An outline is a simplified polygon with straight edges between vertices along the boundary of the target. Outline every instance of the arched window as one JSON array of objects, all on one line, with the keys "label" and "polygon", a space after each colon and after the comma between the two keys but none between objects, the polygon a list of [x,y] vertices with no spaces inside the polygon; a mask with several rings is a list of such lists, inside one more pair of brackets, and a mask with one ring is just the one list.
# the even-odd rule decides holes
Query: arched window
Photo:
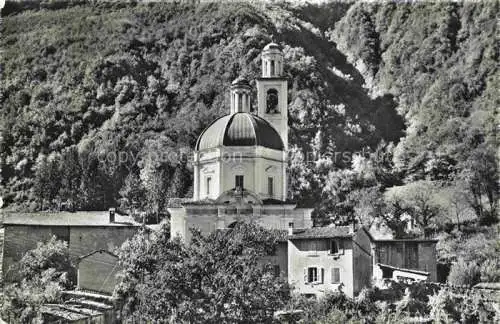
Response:
[{"label": "arched window", "polygon": [[266,113],[270,114],[279,113],[278,106],[278,91],[275,89],[270,89],[267,91],[266,102]]}]

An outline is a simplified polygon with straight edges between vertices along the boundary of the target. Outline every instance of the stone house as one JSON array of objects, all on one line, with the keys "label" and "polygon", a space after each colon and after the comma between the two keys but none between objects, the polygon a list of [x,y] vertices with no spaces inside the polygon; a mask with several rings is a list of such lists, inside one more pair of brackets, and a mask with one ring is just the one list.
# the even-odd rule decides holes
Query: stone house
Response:
[{"label": "stone house", "polygon": [[356,230],[351,226],[338,226],[336,227],[320,227],[292,230],[291,234],[288,239],[288,281],[299,294],[319,296],[328,291],[342,291],[352,298],[364,287],[370,286],[372,274],[372,255],[370,233],[363,227]]},{"label": "stone house", "polygon": [[[54,235],[60,240],[67,242],[69,249],[70,257],[75,261],[80,277],[78,281],[80,289],[95,291],[108,294],[113,293],[111,284],[114,280],[118,260],[110,255],[128,239],[135,235],[142,226],[130,217],[117,214],[113,211],[100,211],[96,212],[63,212],[51,213],[47,212],[31,213],[6,213],[3,220],[4,232],[4,240],[2,270],[4,280],[8,282],[15,278],[16,274],[9,271],[10,266],[20,260],[26,252],[37,247],[37,243],[47,241]],[[113,278],[108,279],[108,283],[101,287],[103,283],[101,279],[111,275]]]}]

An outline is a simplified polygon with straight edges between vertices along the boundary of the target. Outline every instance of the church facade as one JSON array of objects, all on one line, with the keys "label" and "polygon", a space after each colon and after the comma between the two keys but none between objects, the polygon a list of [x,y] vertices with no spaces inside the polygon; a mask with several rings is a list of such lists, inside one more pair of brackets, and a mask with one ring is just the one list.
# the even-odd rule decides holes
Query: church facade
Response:
[{"label": "church facade", "polygon": [[267,228],[287,230],[289,226],[304,228],[312,227],[311,209],[296,208],[296,205],[287,200],[287,169],[288,127],[287,95],[288,89],[287,79],[283,75],[283,55],[279,46],[274,43],[269,43],[262,52],[262,75],[257,80],[257,109],[251,109],[251,84],[245,79],[240,77],[233,81],[230,88],[230,113],[213,121],[201,134],[196,143],[193,162],[194,176],[194,193],[192,201],[183,203],[181,207],[170,208],[172,236],[180,235],[184,240],[189,240],[189,227],[195,227],[206,233],[219,229],[230,228],[235,222],[252,221]]}]

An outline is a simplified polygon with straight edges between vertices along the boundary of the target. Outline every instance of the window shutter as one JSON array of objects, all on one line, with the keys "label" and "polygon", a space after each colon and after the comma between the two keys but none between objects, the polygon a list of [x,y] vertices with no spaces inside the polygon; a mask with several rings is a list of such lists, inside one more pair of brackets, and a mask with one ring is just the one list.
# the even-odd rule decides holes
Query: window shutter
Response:
[{"label": "window shutter", "polygon": [[304,268],[304,282],[307,283],[308,281],[308,269],[306,268]]},{"label": "window shutter", "polygon": [[335,284],[340,282],[340,269],[338,268],[332,268],[331,278],[332,282],[333,283]]},{"label": "window shutter", "polygon": [[324,268],[321,268],[321,275],[320,282],[323,283],[324,283]]}]

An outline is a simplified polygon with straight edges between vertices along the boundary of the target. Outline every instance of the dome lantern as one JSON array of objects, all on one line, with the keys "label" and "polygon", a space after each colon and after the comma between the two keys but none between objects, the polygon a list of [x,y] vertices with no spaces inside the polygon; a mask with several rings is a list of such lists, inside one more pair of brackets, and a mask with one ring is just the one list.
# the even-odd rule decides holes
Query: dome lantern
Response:
[{"label": "dome lantern", "polygon": [[249,82],[245,78],[240,76],[232,82],[230,95],[231,97],[231,108],[230,110],[231,114],[238,112],[250,112],[250,100],[251,88]]}]

